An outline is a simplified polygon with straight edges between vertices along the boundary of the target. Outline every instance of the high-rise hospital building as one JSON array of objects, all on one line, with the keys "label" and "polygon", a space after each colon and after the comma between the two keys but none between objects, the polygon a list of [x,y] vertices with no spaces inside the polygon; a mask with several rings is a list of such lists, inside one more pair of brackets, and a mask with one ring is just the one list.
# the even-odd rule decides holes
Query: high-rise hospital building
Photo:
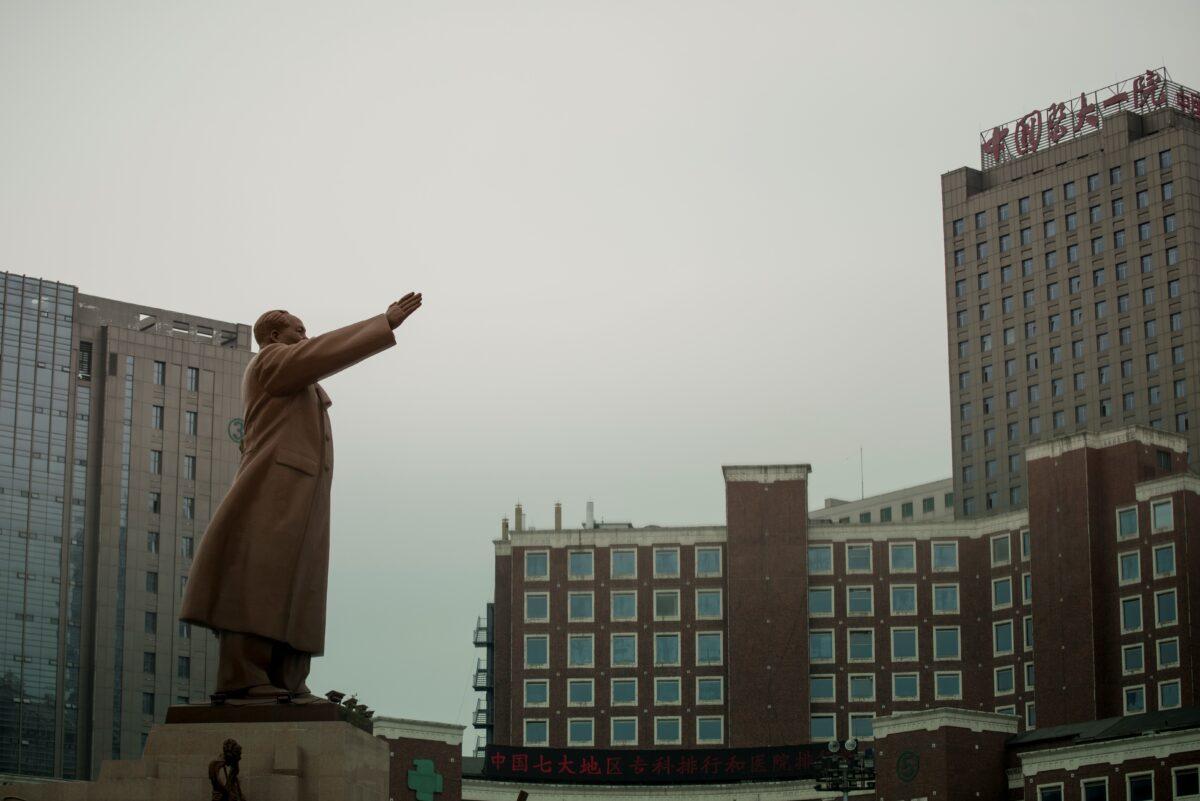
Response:
[{"label": "high-rise hospital building", "polygon": [[73,285],[0,272],[0,757],[0,773],[83,779],[95,773],[102,759],[138,756],[146,734],[174,702],[205,699],[215,680],[216,640],[176,621],[195,543],[232,480],[239,458],[242,374],[251,354],[248,326],[80,294]]}]

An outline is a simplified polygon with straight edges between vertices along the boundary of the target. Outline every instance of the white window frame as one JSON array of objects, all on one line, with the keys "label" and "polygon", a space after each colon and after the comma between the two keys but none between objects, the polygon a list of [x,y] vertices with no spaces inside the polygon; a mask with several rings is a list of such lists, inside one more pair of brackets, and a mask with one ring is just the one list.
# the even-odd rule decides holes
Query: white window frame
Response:
[{"label": "white window frame", "polygon": [[[714,546],[701,546],[697,545],[695,548],[695,557],[694,572],[696,578],[718,578],[723,576],[724,561],[723,554],[723,550],[720,545]],[[700,573],[700,551],[715,550],[718,555],[718,561],[719,567],[716,573]]]},{"label": "white window frame", "polygon": [[[634,631],[614,631],[610,633],[610,646],[609,651],[611,668],[635,668],[638,664],[638,632]],[[634,647],[634,660],[632,664],[619,664],[615,663],[615,651],[614,642],[616,637],[633,637]]]},{"label": "white window frame", "polygon": [[[1168,588],[1154,592],[1155,629],[1162,629],[1170,628],[1178,625],[1180,616],[1179,609],[1179,598],[1178,591],[1174,588]],[[1160,607],[1160,598],[1168,594],[1174,595],[1175,619],[1166,623],[1161,622]]]},{"label": "white window frame", "polygon": [[[567,593],[567,617],[568,621],[573,623],[588,622],[594,622],[595,618],[595,599],[593,591],[573,591]],[[575,596],[588,596],[591,600],[591,608],[592,612],[591,616],[585,618],[581,617],[577,618],[571,616],[571,599]]]},{"label": "white window frame", "polygon": [[[873,617],[875,609],[874,598],[874,586],[869,585],[848,585],[845,587],[846,617]],[[865,612],[859,611],[851,611],[850,593],[856,590],[867,590],[870,596],[870,606],[869,610]]]},{"label": "white window frame", "polygon": [[[1140,515],[1137,505],[1121,507],[1115,510],[1115,528],[1117,540],[1120,541],[1135,539],[1140,536]],[[1135,523],[1135,529],[1133,533],[1122,535],[1121,530],[1121,513],[1133,511]]]},{"label": "white window frame", "polygon": [[873,721],[876,715],[872,712],[851,712],[848,716],[848,732],[853,734],[854,720],[866,718],[872,720],[872,735],[856,736],[856,739],[861,740],[871,741],[875,739],[873,731]]},{"label": "white window frame", "polygon": [[[956,615],[961,613],[961,594],[958,582],[942,582],[931,585],[931,608],[934,615]],[[951,611],[937,609],[936,600],[936,592],[939,587],[953,587],[955,592],[956,608]]]},{"label": "white window frame", "polygon": [[808,555],[806,551],[806,571],[807,575],[834,575],[833,554],[833,543],[819,543],[808,545],[809,550],[816,548],[822,549],[827,551],[829,557],[828,561],[830,566],[829,570],[813,572],[807,563]]},{"label": "white window frame", "polygon": [[[595,719],[592,717],[572,717],[567,719],[567,743],[568,747],[590,747],[594,745],[595,741]],[[591,725],[591,737],[586,741],[573,741],[571,738],[571,728],[573,723],[586,722]]]},{"label": "white window frame", "polygon": [[[889,561],[889,572],[893,573],[908,574],[917,573],[916,562],[916,541],[909,541],[907,542],[890,542],[888,547]],[[895,553],[898,548],[906,548],[911,552],[912,556],[913,568],[897,568],[895,565]]]},{"label": "white window frame", "polygon": [[[637,678],[633,676],[616,676],[610,678],[610,693],[609,697],[610,705],[616,707],[630,706],[634,707],[638,706],[639,700],[639,683]],[[615,701],[615,682],[624,682],[626,681],[632,682],[634,690],[634,699],[631,701]]]},{"label": "white window frame", "polygon": [[[888,593],[889,599],[889,609],[891,616],[896,617],[915,615],[919,614],[919,592],[916,584],[890,584]],[[896,589],[906,589],[911,590],[913,601],[913,609],[910,611],[897,611],[894,602],[894,593]]]},{"label": "white window frame", "polygon": [[[652,570],[653,578],[681,578],[680,548],[678,546],[670,547],[664,547],[661,546],[653,548],[652,555]],[[676,568],[675,572],[670,574],[658,572],[658,554],[672,552],[675,554],[675,560]]]},{"label": "white window frame", "polygon": [[1049,783],[1037,785],[1036,792],[1036,798],[1030,801],[1042,801],[1042,789],[1058,789],[1059,797],[1062,801],[1066,801],[1065,788],[1065,784],[1062,782],[1052,782]]},{"label": "white window frame", "polygon": [[[654,632],[654,651],[652,655],[652,665],[656,667],[665,667],[680,666],[682,661],[682,640],[679,632]],[[679,647],[677,648],[678,658],[676,662],[658,662],[658,650],[657,646],[658,638],[672,636],[676,637]]]},{"label": "white window frame", "polygon": [[[588,632],[568,632],[567,637],[567,669],[590,668],[595,667],[596,650],[594,633]],[[583,638],[586,637],[591,641],[591,659],[587,663],[579,664],[572,664],[570,660],[571,658],[571,640],[575,638]]]},{"label": "white window frame", "polygon": [[[1166,578],[1175,576],[1178,572],[1178,563],[1175,542],[1153,546],[1151,554],[1152,560],[1152,574],[1154,579]],[[1172,561],[1173,569],[1167,572],[1159,572],[1158,567],[1157,552],[1166,550],[1170,550],[1172,555]]]},{"label": "white window frame", "polygon": [[834,629],[809,629],[809,635],[819,634],[828,635],[830,640],[831,648],[831,657],[828,659],[815,659],[812,655],[810,647],[809,659],[810,663],[819,664],[829,664],[836,663],[837,659],[836,638],[836,634]]},{"label": "white window frame", "polygon": [[[595,707],[595,684],[593,679],[589,678],[577,678],[573,677],[567,679],[567,706],[575,708],[588,707]],[[591,686],[591,702],[587,703],[582,703],[571,701],[571,685],[574,683],[583,683],[584,681]]]},{"label": "white window frame", "polygon": [[[618,548],[616,549],[611,549],[609,561],[610,565],[610,580],[621,581],[636,580],[638,576],[638,569],[637,548]],[[634,569],[632,575],[618,577],[613,574],[614,556],[618,554],[624,554],[627,553],[633,553],[633,565]]]},{"label": "white window frame", "polygon": [[[1024,690],[1029,691],[1035,689],[1036,678],[1035,661],[1024,661],[1022,664],[1022,686]],[[1033,674],[1033,681],[1030,681],[1031,670]]]},{"label": "white window frame", "polygon": [[[953,626],[937,626],[933,627],[931,646],[934,654],[934,661],[938,661],[943,662],[947,661],[958,662],[962,661],[962,647],[961,626],[955,625]],[[937,632],[943,630],[953,630],[957,632],[958,644],[958,654],[953,657],[938,656],[937,651]]]},{"label": "white window frame", "polygon": [[[549,550],[525,550],[524,555],[523,564],[524,580],[528,582],[533,581],[549,581],[550,567],[550,554]],[[528,571],[529,563],[529,557],[532,555],[541,555],[545,557],[546,563],[546,574],[543,576],[531,576]]]},{"label": "white window frame", "polygon": [[833,618],[836,614],[836,588],[830,585],[825,585],[809,586],[810,595],[813,590],[827,592],[830,600],[830,611],[826,612],[814,612],[810,598],[809,607],[809,616],[815,618]]},{"label": "white window frame", "polygon": [[[523,615],[525,623],[549,623],[551,618],[551,613],[549,596],[549,592],[524,592]],[[546,616],[543,618],[531,618],[528,613],[529,601],[531,597],[540,597],[545,600],[546,608]]]},{"label": "white window frame", "polygon": [[[724,618],[723,611],[723,590],[718,587],[697,587],[695,591],[695,608],[696,612],[695,616],[697,620],[720,620]],[[715,593],[718,601],[718,610],[717,615],[701,614],[700,607],[700,597],[702,593],[710,594]]]},{"label": "white window frame", "polygon": [[[1144,643],[1139,642],[1123,645],[1121,647],[1121,671],[1123,676],[1137,675],[1145,672],[1146,658]],[[1134,651],[1139,649],[1141,653],[1141,667],[1135,670],[1131,670],[1127,668],[1126,652]]]},{"label": "white window frame", "polygon": [[1021,605],[1030,605],[1032,602],[1032,573],[1028,571],[1021,573]]},{"label": "white window frame", "polygon": [[[593,549],[577,549],[569,549],[567,553],[567,574],[568,581],[583,581],[594,580],[595,576],[595,554]],[[591,571],[587,574],[571,574],[571,568],[572,555],[589,554],[591,565]]]},{"label": "white window frame", "polygon": [[[1013,600],[1015,592],[1011,576],[1002,576],[991,580],[991,607],[993,611],[1004,609],[1010,609],[1013,605]],[[1007,603],[998,604],[996,601],[996,586],[1003,582],[1007,582],[1009,591],[1009,599]]]},{"label": "white window frame", "polygon": [[[723,705],[725,700],[724,685],[724,676],[716,675],[718,676],[695,676],[695,704],[698,706],[711,705]],[[716,700],[701,700],[700,685],[702,681],[713,681],[717,682],[720,689],[720,697]]]},{"label": "white window frame", "polygon": [[[846,661],[849,663],[872,663],[876,661],[876,644],[874,636],[874,628],[863,628],[846,628]],[[851,635],[854,633],[862,633],[867,631],[871,636],[871,655],[867,658],[856,658],[851,656]]]},{"label": "white window frame", "polygon": [[1193,799],[1200,799],[1200,795],[1189,795],[1183,796],[1179,795],[1175,795],[1177,784],[1176,775],[1183,771],[1195,770],[1200,772],[1200,764],[1185,765],[1177,766],[1171,768],[1171,783],[1169,789],[1172,794],[1171,798],[1177,801],[1183,801]]},{"label": "white window frame", "polygon": [[[993,668],[993,695],[997,697],[1011,695],[1015,695],[1017,682],[1016,681],[1015,668],[1011,665],[1004,665]],[[1011,688],[1005,691],[1000,690],[998,680],[1000,675],[1006,671],[1011,675]]]},{"label": "white window frame", "polygon": [[[1126,586],[1139,584],[1141,580],[1141,572],[1140,549],[1135,549],[1117,552],[1117,566],[1118,582],[1119,586]],[[1137,556],[1137,575],[1130,579],[1122,576],[1122,562],[1123,558],[1130,555]]]},{"label": "white window frame", "polygon": [[[1123,715],[1143,714],[1149,711],[1148,704],[1148,698],[1146,692],[1146,685],[1144,684],[1122,686],[1122,699]],[[1143,706],[1140,710],[1130,710],[1127,704],[1126,690],[1138,690],[1142,690]]]},{"label": "white window frame", "polygon": [[1022,651],[1033,651],[1032,639],[1033,623],[1033,615],[1026,615],[1022,617]]},{"label": "white window frame", "polygon": [[[610,590],[610,596],[609,615],[611,621],[616,622],[636,621],[638,613],[638,598],[636,589],[622,589],[618,590]],[[613,597],[619,594],[632,594],[634,601],[633,607],[634,611],[633,617],[627,618],[613,616]]]},{"label": "white window frame", "polygon": [[[549,706],[549,680],[544,678],[539,679],[525,679],[523,683],[523,706],[526,708],[544,708]],[[546,702],[542,703],[531,703],[529,700],[529,686],[532,684],[538,684],[545,685],[546,689]]]},{"label": "white window frame", "polygon": [[[723,631],[717,630],[708,630],[706,631],[696,631],[694,636],[695,654],[695,664],[699,667],[711,667],[724,665],[724,642]],[[712,662],[710,661],[700,662],[700,636],[717,635],[720,645],[720,656],[718,661]]]},{"label": "white window frame", "polygon": [[[960,564],[960,556],[957,540],[932,540],[930,544],[931,572],[936,573],[958,573]],[[936,562],[935,555],[936,551],[939,546],[952,546],[955,554],[954,567],[938,567]]]},{"label": "white window frame", "polygon": [[[889,636],[890,657],[892,662],[919,662],[920,658],[919,637],[919,628],[914,626],[894,626],[890,627]],[[897,657],[895,651],[895,635],[897,631],[912,631],[914,636],[914,654],[910,657]]]},{"label": "white window frame", "polygon": [[[614,746],[636,746],[638,743],[639,725],[637,717],[612,717],[610,720],[610,744]],[[633,723],[633,740],[617,740],[615,736],[615,726],[618,722],[623,723]]]},{"label": "white window frame", "polygon": [[[1030,560],[1032,547],[1031,536],[1031,529],[1025,528],[1019,531],[1018,536],[1020,555],[1020,561],[1024,562]],[[1028,541],[1029,548],[1025,547]]]},{"label": "white window frame", "polygon": [[[1141,595],[1133,595],[1131,596],[1124,596],[1119,599],[1119,614],[1120,630],[1121,634],[1127,634],[1140,632],[1144,630],[1145,626],[1145,614],[1144,603]],[[1139,615],[1139,622],[1137,628],[1126,628],[1125,623],[1124,607],[1127,600],[1136,600],[1138,603]]]},{"label": "white window frame", "polygon": [[[1150,502],[1150,511],[1151,533],[1155,534],[1173,531],[1175,528],[1173,506],[1173,498],[1168,498],[1164,499],[1156,500]],[[1164,505],[1170,509],[1170,525],[1163,527],[1157,526],[1157,519],[1156,510]]]},{"label": "white window frame", "polygon": [[[836,674],[813,674],[809,676],[809,682],[810,702],[815,703],[837,703],[837,678]],[[812,695],[812,679],[829,679],[833,690],[832,698],[817,698]]]},{"label": "white window frame", "polygon": [[[682,679],[678,676],[655,676],[653,679],[653,704],[656,706],[682,706]],[[673,682],[676,689],[677,701],[668,701],[660,700],[659,687],[660,682]]]},{"label": "white window frame", "polygon": [[[892,672],[892,702],[905,702],[920,701],[920,674],[916,672]],[[897,694],[896,687],[896,680],[899,678],[911,678],[916,680],[916,695],[912,697],[901,697]]]},{"label": "white window frame", "polygon": [[[934,700],[960,700],[962,697],[962,671],[934,671]],[[938,692],[938,676],[948,676],[950,675],[957,676],[959,690],[957,695],[943,695]]]},{"label": "white window frame", "polygon": [[[1178,636],[1173,636],[1159,639],[1155,641],[1155,660],[1157,668],[1160,670],[1180,666],[1182,657],[1180,653],[1179,640]],[[1161,655],[1160,644],[1174,642],[1177,657],[1175,662],[1164,664],[1161,660]]]},{"label": "white window frame", "polygon": [[1153,794],[1151,801],[1158,796],[1157,788],[1154,779],[1154,771],[1139,771],[1125,774],[1125,799],[1131,798],[1131,784],[1133,779],[1148,776],[1150,777]]},{"label": "white window frame", "polygon": [[1079,784],[1080,799],[1086,798],[1086,790],[1088,785],[1093,785],[1098,783],[1102,783],[1104,787],[1104,796],[1106,800],[1110,799],[1109,786],[1109,780],[1107,776],[1094,776],[1080,779]]},{"label": "white window frame", "polygon": [[833,713],[815,713],[810,715],[810,739],[812,739],[811,731],[812,729],[812,720],[817,719],[825,720],[826,719],[830,720],[833,730],[830,736],[831,740],[837,740],[838,724],[838,716]]},{"label": "white window frame", "polygon": [[[526,634],[524,637],[523,663],[526,670],[533,670],[548,669],[550,659],[549,634],[539,633],[541,634]],[[529,640],[539,638],[546,642],[546,664],[532,665],[528,662]]]},{"label": "white window frame", "polygon": [[[1031,730],[1036,728],[1036,710],[1035,701],[1026,701],[1024,705],[1024,722],[1027,730]],[[1030,720],[1032,716],[1034,719]]]},{"label": "white window frame", "polygon": [[[996,567],[1008,565],[1012,563],[1011,532],[1006,532],[989,537],[989,557],[991,566]],[[1002,539],[1007,542],[1007,557],[1002,560],[997,560],[995,553],[995,544]]]},{"label": "white window frame", "polygon": [[[549,742],[549,720],[544,718],[527,718],[522,721],[523,744],[528,747],[548,746]],[[531,723],[541,723],[545,725],[546,729],[546,739],[543,741],[530,742],[528,738],[528,725]]]},{"label": "white window frame", "polygon": [[[657,588],[653,590],[652,603],[653,621],[679,621],[681,618],[681,598],[679,589],[659,589]],[[658,608],[658,599],[660,595],[669,595],[674,597],[675,607],[675,615],[660,615]]]},{"label": "white window frame", "polygon": [[[696,731],[695,732],[697,744],[702,745],[723,744],[725,740],[724,733],[724,715],[698,715],[695,720]],[[721,730],[721,735],[719,739],[702,739],[700,736],[700,723],[705,720],[711,721],[716,720],[720,722]]]},{"label": "white window frame", "polygon": [[[873,557],[873,548],[872,543],[854,542],[847,542],[844,547],[844,556],[847,575],[869,575],[874,572]],[[850,552],[852,548],[866,548],[869,562],[867,569],[850,569]]]},{"label": "white window frame", "polygon": [[994,708],[995,713],[1008,715],[1016,717],[1017,713],[1015,704],[1009,704],[1005,705],[999,705]]},{"label": "white window frame", "polygon": [[[993,621],[992,627],[993,633],[992,640],[994,657],[1010,655],[1016,652],[1015,635],[1016,635],[1015,626],[1012,620],[1007,620]],[[1007,624],[1010,629],[1010,639],[1012,647],[1010,650],[1001,651],[997,647],[997,639],[996,635],[999,627]]]},{"label": "white window frame", "polygon": [[[1181,680],[1177,678],[1163,681],[1159,681],[1156,686],[1156,695],[1157,709],[1161,711],[1164,710],[1182,708],[1182,695]],[[1162,689],[1173,684],[1176,688],[1179,702],[1172,706],[1164,706],[1162,700]]]},{"label": "white window frame", "polygon": [[[673,716],[669,715],[667,716],[655,716],[653,726],[654,744],[659,745],[682,744],[682,720],[681,716],[675,715]],[[678,737],[674,739],[659,739],[659,722],[670,720],[675,721],[678,732]]]},{"label": "white window frame", "polygon": [[[858,702],[875,702],[877,697],[876,688],[876,675],[873,673],[852,673],[847,673],[847,702],[853,703]],[[870,697],[855,697],[853,694],[853,680],[856,678],[870,678],[871,692]]]}]

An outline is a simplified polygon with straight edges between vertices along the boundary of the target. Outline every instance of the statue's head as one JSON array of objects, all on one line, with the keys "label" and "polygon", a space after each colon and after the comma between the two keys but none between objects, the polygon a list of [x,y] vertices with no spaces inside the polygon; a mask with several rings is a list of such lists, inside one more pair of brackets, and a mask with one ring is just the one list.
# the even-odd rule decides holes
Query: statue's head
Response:
[{"label": "statue's head", "polygon": [[223,759],[227,765],[237,763],[240,759],[242,750],[240,745],[234,739],[227,739],[223,744],[222,753]]},{"label": "statue's head", "polygon": [[261,315],[254,325],[253,330],[255,339],[260,348],[273,343],[294,344],[307,339],[306,330],[302,321],[295,316],[284,310],[271,310]]}]

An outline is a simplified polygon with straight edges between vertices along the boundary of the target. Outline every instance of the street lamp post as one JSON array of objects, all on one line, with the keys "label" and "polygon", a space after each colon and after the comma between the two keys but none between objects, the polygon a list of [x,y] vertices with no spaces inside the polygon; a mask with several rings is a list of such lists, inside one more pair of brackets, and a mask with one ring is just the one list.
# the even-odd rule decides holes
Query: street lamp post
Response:
[{"label": "street lamp post", "polygon": [[842,743],[832,739],[827,746],[830,755],[822,758],[818,763],[816,789],[823,791],[841,791],[843,801],[847,800],[851,791],[873,789],[875,785],[875,769],[874,752],[872,748],[868,748],[861,752],[857,751],[858,743],[855,738],[851,738]]}]

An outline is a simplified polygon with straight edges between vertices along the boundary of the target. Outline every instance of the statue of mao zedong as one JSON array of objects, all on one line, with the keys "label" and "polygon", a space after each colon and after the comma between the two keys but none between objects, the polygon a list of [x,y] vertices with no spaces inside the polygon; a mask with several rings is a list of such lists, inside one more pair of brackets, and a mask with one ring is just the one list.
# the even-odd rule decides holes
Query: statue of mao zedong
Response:
[{"label": "statue of mao zedong", "polygon": [[179,619],[216,631],[219,639],[218,695],[249,698],[311,695],[306,683],[311,658],[324,652],[330,528],[330,494],[334,454],[328,409],[332,402],[318,382],[396,344],[393,331],[421,306],[422,294],[409,292],[380,315],[309,339],[301,319],[282,310],[265,312],[253,326],[260,351],[250,360],[243,380],[244,432],[241,461],[235,479],[197,547]]}]

